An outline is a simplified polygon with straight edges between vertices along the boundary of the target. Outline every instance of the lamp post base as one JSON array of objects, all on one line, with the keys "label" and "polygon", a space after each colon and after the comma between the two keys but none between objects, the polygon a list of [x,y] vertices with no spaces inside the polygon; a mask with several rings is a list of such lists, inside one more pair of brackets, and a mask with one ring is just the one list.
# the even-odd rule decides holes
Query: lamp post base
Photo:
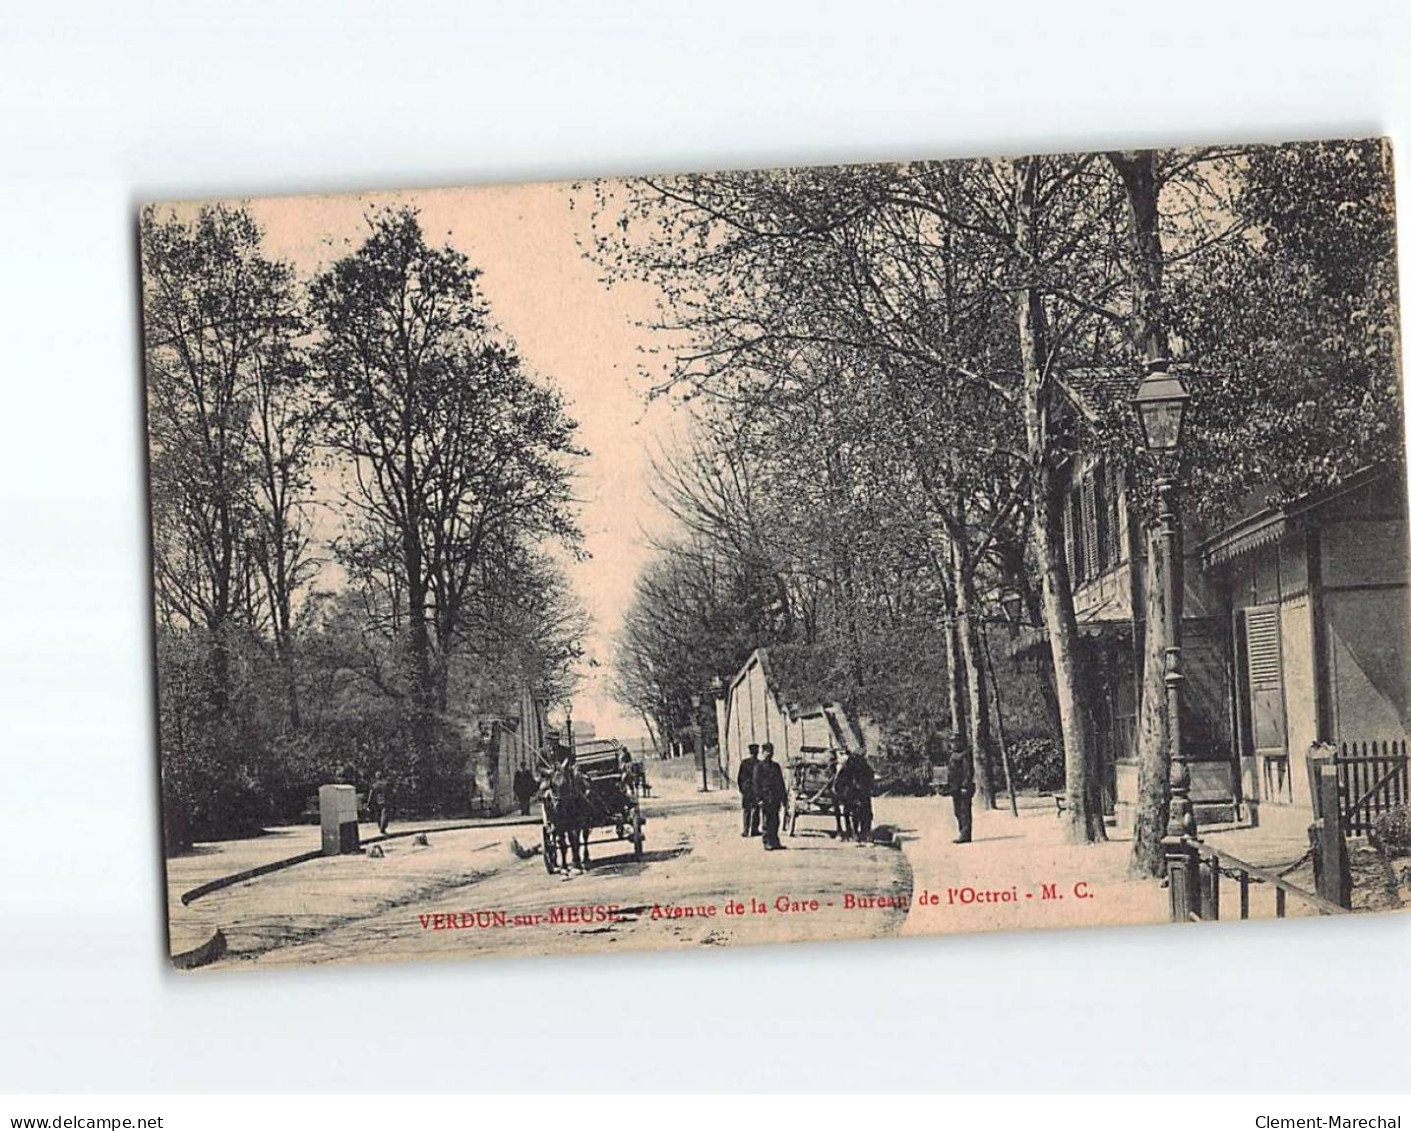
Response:
[{"label": "lamp post base", "polygon": [[1201,919],[1200,870],[1199,852],[1195,844],[1185,838],[1167,836],[1162,842],[1166,863],[1170,900],[1171,918],[1173,922],[1186,922]]}]

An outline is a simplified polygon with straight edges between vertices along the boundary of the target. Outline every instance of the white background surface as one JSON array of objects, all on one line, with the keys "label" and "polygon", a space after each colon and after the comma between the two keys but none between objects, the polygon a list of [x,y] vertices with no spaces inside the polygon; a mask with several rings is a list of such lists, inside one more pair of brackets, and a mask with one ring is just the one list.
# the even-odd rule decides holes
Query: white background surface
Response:
[{"label": "white background surface", "polygon": [[1408,19],[1396,3],[795,3],[591,3],[168,2],[0,6],[0,1014],[0,1091],[219,1091],[720,1088],[1379,1090],[1405,1085],[1411,1004],[1411,916],[1181,930],[1149,928],[668,954],[177,977],[164,964],[149,649],[137,325],[135,205],[145,198],[520,180],[671,169],[1386,133],[1403,143],[1411,120]]}]

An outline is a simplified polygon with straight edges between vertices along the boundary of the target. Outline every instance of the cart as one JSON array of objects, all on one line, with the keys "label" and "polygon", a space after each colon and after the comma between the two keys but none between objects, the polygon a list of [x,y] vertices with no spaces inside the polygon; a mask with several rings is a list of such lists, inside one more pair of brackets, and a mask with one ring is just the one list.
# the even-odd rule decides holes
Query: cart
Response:
[{"label": "cart", "polygon": [[844,808],[834,791],[838,766],[836,753],[829,748],[802,747],[798,758],[791,765],[792,780],[788,805],[787,824],[789,836],[795,836],[800,816],[832,816],[834,823],[833,836],[842,836],[844,829]]},{"label": "cart", "polygon": [[[637,798],[633,795],[631,780],[624,775],[620,759],[620,747],[605,747],[578,752],[575,765],[583,784],[586,798],[586,811],[578,827],[585,868],[590,861],[589,847],[595,829],[613,829],[616,841],[630,841],[634,859],[642,860],[645,821]],[[546,870],[553,874],[558,866],[558,831],[550,805],[543,807],[543,851]],[[575,830],[568,830],[571,837]]]}]

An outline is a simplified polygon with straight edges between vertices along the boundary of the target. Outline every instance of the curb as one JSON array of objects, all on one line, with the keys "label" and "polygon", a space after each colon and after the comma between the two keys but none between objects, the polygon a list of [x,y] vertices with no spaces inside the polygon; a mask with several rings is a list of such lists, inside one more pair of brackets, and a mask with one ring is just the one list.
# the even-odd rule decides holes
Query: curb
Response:
[{"label": "curb", "polygon": [[221,957],[227,950],[227,940],[221,929],[217,928],[212,936],[205,942],[190,950],[171,955],[172,966],[180,970],[189,970],[212,963]]},{"label": "curb", "polygon": [[[324,857],[321,848],[254,867],[206,882],[181,895],[180,902],[184,907],[213,892],[299,864]],[[359,845],[364,846],[417,835],[421,833],[430,834],[488,828],[507,828],[537,826],[542,823],[537,817],[511,821],[481,821],[378,835],[361,841]]]}]

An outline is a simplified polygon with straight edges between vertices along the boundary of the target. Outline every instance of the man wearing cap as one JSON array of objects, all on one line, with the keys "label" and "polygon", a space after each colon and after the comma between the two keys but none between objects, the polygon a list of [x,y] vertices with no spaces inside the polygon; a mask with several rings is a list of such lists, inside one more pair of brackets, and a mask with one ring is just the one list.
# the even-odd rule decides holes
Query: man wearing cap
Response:
[{"label": "man wearing cap", "polygon": [[758,836],[760,832],[760,808],[757,796],[755,779],[757,770],[760,763],[758,758],[759,748],[758,744],[749,744],[746,757],[740,762],[736,782],[741,797],[742,811],[742,837]]},{"label": "man wearing cap", "polygon": [[972,799],[975,791],[972,760],[969,752],[963,744],[957,742],[953,747],[947,761],[947,776],[946,791],[952,799],[958,834],[953,843],[961,844],[972,842]]},{"label": "man wearing cap", "polygon": [[765,850],[778,850],[784,848],[779,840],[780,812],[787,795],[781,767],[774,760],[774,749],[772,743],[766,742],[762,748],[762,757],[755,769],[755,795],[763,817],[763,842]]}]

